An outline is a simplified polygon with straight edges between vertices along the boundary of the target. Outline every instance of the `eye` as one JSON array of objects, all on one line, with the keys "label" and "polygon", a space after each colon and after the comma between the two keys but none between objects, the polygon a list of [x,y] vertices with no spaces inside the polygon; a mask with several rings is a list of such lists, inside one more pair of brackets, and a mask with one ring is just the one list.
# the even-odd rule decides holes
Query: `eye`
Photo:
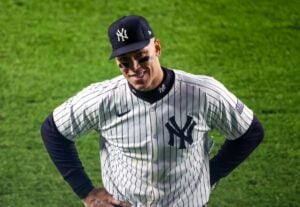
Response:
[{"label": "eye", "polygon": [[148,62],[150,58],[150,56],[146,56],[140,59],[139,60],[138,62],[141,64],[142,63]]},{"label": "eye", "polygon": [[127,62],[122,62],[118,64],[119,68],[128,68],[130,64]]}]

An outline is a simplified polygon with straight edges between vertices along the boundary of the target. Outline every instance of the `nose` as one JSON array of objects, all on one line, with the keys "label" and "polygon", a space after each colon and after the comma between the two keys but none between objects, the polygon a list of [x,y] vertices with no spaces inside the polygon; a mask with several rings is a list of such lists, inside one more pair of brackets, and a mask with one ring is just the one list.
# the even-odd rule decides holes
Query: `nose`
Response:
[{"label": "nose", "polygon": [[136,70],[140,69],[141,66],[138,60],[133,59],[132,61],[132,65],[131,69],[134,71],[138,71]]}]

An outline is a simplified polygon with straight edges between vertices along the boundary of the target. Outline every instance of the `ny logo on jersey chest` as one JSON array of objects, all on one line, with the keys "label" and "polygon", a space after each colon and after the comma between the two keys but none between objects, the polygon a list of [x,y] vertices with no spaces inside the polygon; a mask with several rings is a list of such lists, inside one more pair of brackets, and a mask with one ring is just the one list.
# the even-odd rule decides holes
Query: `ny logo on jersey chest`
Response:
[{"label": "ny logo on jersey chest", "polygon": [[168,123],[165,124],[165,125],[168,130],[170,135],[170,139],[168,143],[170,146],[174,146],[174,135],[175,135],[180,138],[180,144],[179,149],[186,149],[185,141],[191,145],[193,143],[192,132],[196,124],[196,123],[192,118],[191,116],[187,116],[187,119],[185,124],[183,128],[181,129],[178,125],[175,120],[175,116],[174,116],[170,118]]}]

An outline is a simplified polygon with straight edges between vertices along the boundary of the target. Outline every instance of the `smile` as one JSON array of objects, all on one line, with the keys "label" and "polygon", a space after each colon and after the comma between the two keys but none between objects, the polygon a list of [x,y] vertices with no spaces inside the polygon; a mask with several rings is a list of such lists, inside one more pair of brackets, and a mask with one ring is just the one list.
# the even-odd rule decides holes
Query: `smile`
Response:
[{"label": "smile", "polygon": [[128,75],[128,77],[130,77],[143,78],[144,76],[146,71],[144,70],[138,72],[137,73]]}]

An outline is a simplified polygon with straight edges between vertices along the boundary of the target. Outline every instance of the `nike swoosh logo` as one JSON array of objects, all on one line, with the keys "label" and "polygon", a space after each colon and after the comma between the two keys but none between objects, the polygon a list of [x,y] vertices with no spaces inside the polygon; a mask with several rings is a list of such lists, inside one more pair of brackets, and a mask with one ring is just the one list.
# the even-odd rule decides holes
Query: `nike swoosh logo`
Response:
[{"label": "nike swoosh logo", "polygon": [[118,112],[115,114],[119,117],[121,117],[130,112],[130,110],[120,113]]}]

